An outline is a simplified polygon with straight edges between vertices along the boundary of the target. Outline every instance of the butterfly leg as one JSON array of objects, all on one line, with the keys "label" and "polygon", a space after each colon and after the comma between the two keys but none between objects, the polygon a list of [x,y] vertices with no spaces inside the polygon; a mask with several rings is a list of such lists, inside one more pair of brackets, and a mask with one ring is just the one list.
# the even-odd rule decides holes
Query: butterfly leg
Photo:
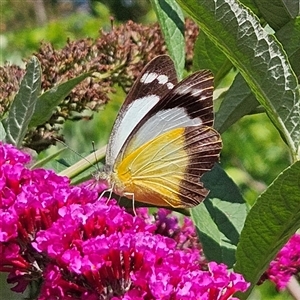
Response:
[{"label": "butterfly leg", "polygon": [[132,207],[134,215],[137,216],[137,214],[135,208],[135,204],[134,193],[130,193],[126,192],[128,193],[124,193],[125,198],[127,196],[132,199]]},{"label": "butterfly leg", "polygon": [[107,189],[102,192],[98,198],[98,200],[101,200],[105,193],[109,192],[108,201],[107,199],[106,204],[109,202],[112,197],[113,189],[114,188],[109,188],[111,189]]}]

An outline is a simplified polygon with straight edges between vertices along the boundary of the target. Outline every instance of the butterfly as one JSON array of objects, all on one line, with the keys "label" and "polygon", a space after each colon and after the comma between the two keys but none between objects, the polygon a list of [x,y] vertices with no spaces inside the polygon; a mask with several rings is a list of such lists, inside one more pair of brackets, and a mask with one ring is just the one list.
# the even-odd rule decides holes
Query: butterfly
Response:
[{"label": "butterfly", "polygon": [[109,140],[106,152],[106,161],[103,170],[99,175],[100,179],[104,180],[108,186],[110,191],[121,196],[156,206],[170,206],[176,208],[185,208],[195,206],[202,202],[209,192],[203,185],[200,178],[205,172],[209,171],[218,160],[222,145],[221,138],[218,132],[212,128],[214,119],[212,98],[213,90],[213,77],[210,71],[200,71],[195,73],[178,83],[174,63],[168,55],[162,55],[155,58],[147,64],[136,80],[128,94],[116,118]]}]

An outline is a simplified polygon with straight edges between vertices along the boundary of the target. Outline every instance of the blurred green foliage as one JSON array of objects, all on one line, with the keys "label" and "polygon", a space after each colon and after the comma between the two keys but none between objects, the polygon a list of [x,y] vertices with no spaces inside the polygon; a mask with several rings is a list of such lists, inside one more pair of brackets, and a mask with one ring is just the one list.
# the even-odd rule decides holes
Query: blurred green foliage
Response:
[{"label": "blurred green foliage", "polygon": [[8,31],[7,33],[3,33],[1,38],[5,41],[0,60],[1,64],[6,61],[13,63],[20,64],[24,58],[26,58],[36,51],[40,45],[41,42],[51,42],[55,48],[59,48],[63,47],[68,39],[72,40],[89,37],[94,38],[99,35],[99,30],[109,30],[110,26],[109,11],[104,5],[98,4],[99,15],[95,16],[82,12],[70,14],[65,17],[61,16],[60,19],[53,20],[47,23],[43,26],[37,27],[20,29],[16,31]]},{"label": "blurred green foliage", "polygon": [[221,156],[221,160],[222,166],[227,170],[228,174],[232,176],[243,192],[245,198],[251,206],[257,197],[277,176],[285,168],[290,165],[290,160],[288,148],[282,140],[278,132],[265,114],[258,114],[244,117],[222,134],[223,142],[223,148]]},{"label": "blurred green foliage", "polygon": [[48,21],[41,25],[37,24],[35,13],[32,4],[21,3],[11,0],[3,0],[0,4],[1,17],[0,24],[0,65],[6,61],[17,64],[22,64],[22,59],[26,58],[38,49],[41,42],[51,42],[55,48],[63,47],[68,39],[72,40],[89,37],[94,38],[98,35],[99,30],[107,31],[111,29],[111,21],[110,17],[114,17],[114,23],[117,24],[121,21],[125,21],[131,19],[138,22],[144,22],[155,21],[155,16],[148,1],[115,1],[90,1],[90,11],[75,11],[71,1],[44,1]]},{"label": "blurred green foliage", "polygon": [[257,286],[249,298],[249,300],[293,300],[294,298],[286,291],[278,292],[275,287],[274,284],[268,281],[266,281],[261,285]]}]

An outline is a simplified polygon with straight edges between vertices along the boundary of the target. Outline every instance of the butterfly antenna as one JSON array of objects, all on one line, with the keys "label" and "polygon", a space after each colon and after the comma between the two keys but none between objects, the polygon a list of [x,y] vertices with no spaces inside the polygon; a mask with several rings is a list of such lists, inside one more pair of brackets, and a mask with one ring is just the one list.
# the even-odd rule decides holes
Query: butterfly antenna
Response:
[{"label": "butterfly antenna", "polygon": [[[95,165],[95,157],[102,157],[103,154],[104,156],[105,151],[105,147],[102,147],[94,153],[89,154],[87,157],[85,157],[79,153],[69,147],[69,146],[62,142],[63,146],[64,145],[74,153],[78,155],[82,159],[79,161],[73,164],[59,173],[62,176],[66,176],[70,178],[76,177],[79,174],[86,170],[90,167],[92,166],[94,168],[94,172],[91,174],[95,174],[99,173],[99,166],[98,164],[98,169]],[[97,176],[93,175],[94,179]],[[96,159],[97,163],[99,162]]]},{"label": "butterfly antenna", "polygon": [[[97,164],[97,167],[93,166],[95,165],[90,162],[92,161],[90,161],[85,157],[81,154],[75,150],[73,149],[64,142],[58,139],[55,139],[56,141],[60,143],[74,153],[84,160],[96,169],[96,171],[99,171],[99,167],[98,162],[96,159]],[[93,148],[93,152],[95,152],[95,144],[96,143],[92,142]],[[95,159],[96,158],[96,154],[93,155],[95,155]]]},{"label": "butterfly antenna", "polygon": [[100,174],[101,170],[101,169],[99,165],[99,160],[97,158],[96,152],[95,143],[96,142],[92,141],[92,147],[93,151],[96,164],[95,169],[96,167],[96,169]]}]

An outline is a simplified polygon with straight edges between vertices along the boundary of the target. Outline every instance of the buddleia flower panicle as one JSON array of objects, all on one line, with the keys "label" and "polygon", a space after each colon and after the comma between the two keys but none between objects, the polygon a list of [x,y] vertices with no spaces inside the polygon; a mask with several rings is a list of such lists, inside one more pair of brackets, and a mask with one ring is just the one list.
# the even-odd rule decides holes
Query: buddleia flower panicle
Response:
[{"label": "buddleia flower panicle", "polygon": [[273,282],[276,286],[276,288],[280,291],[285,289],[292,276],[299,277],[300,267],[300,234],[294,234],[290,239],[285,245],[278,253],[275,258],[270,264],[268,269],[263,275],[260,282],[262,282],[268,279]]},{"label": "buddleia flower panicle", "polygon": [[212,262],[204,264],[199,244],[194,243],[195,235],[192,223],[185,221],[181,225],[165,210],[159,210],[155,218],[144,209],[137,209],[137,215],[132,215],[117,205],[117,201],[113,199],[107,202],[106,198],[99,200],[97,189],[91,190],[87,185],[79,186],[71,186],[68,178],[56,175],[53,171],[42,169],[30,170],[27,166],[30,162],[30,156],[9,145],[0,144],[0,182],[1,186],[0,227],[0,270],[8,274],[7,282],[13,285],[12,291],[23,293],[32,281],[40,283],[38,299],[144,299],[236,299],[232,296],[238,291],[245,291],[249,285],[241,275],[228,271],[225,265]]}]

